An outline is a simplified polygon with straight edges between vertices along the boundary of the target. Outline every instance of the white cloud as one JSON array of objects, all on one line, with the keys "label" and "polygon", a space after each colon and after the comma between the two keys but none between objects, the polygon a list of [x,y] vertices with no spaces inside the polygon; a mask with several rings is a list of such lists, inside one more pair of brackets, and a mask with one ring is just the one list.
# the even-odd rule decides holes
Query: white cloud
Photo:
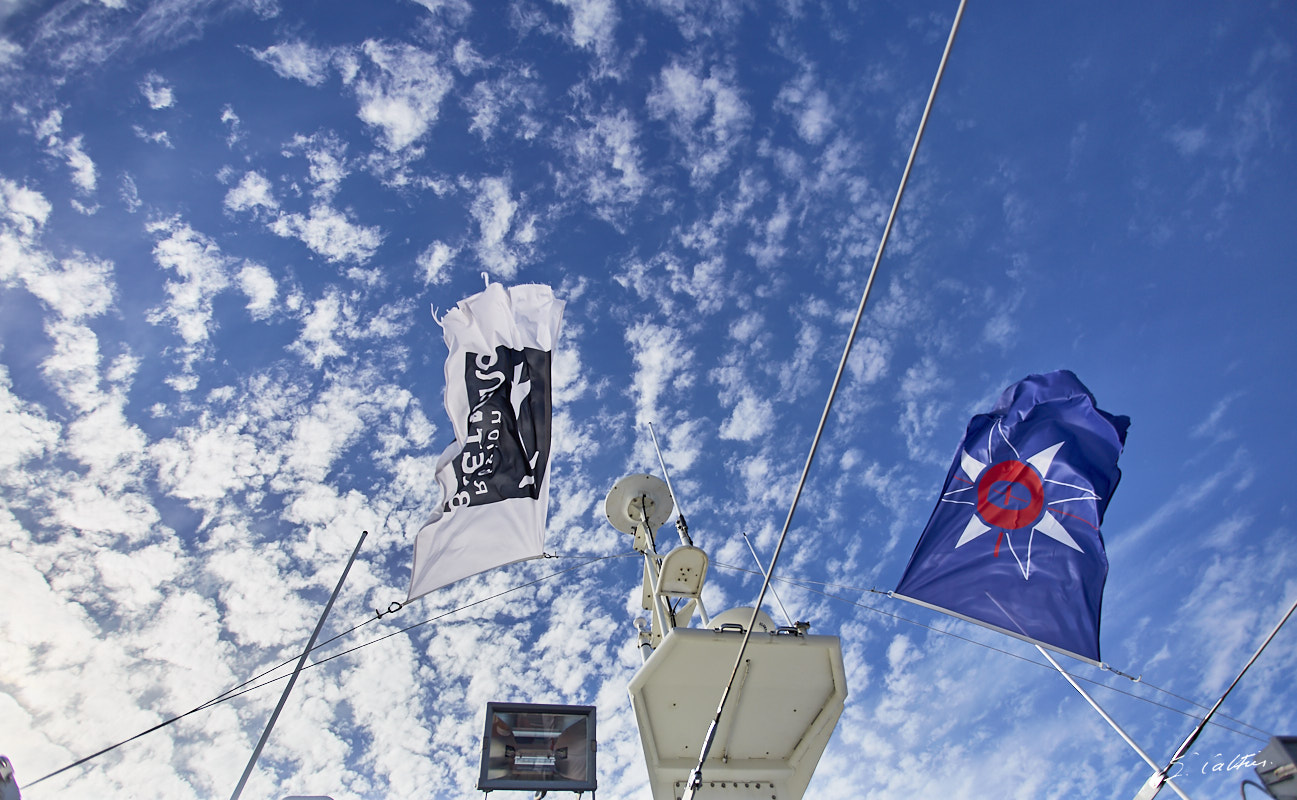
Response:
[{"label": "white cloud", "polygon": [[769,400],[758,397],[750,391],[743,393],[733,408],[730,415],[721,426],[718,433],[722,439],[745,441],[751,441],[767,433],[771,428],[774,417],[773,405]]},{"label": "white cloud", "polygon": [[51,205],[40,193],[0,176],[0,210],[11,224],[16,226],[19,232],[29,237],[45,224],[52,209]]},{"label": "white cloud", "polygon": [[52,351],[41,363],[41,369],[44,376],[66,402],[80,412],[92,410],[103,402],[98,372],[100,357],[97,337],[93,331],[83,325],[64,321],[46,323],[46,332],[52,341]]},{"label": "white cloud", "polygon": [[120,184],[119,196],[128,212],[133,214],[139,210],[143,205],[139,195],[138,188],[132,176],[128,174],[122,173]]},{"label": "white cloud", "polygon": [[24,49],[19,45],[6,38],[0,38],[0,67],[5,67],[21,58],[24,53]]},{"label": "white cloud", "polygon": [[667,260],[666,266],[671,276],[670,283],[672,290],[689,296],[694,302],[694,307],[699,314],[706,314],[719,311],[733,295],[733,286],[729,284],[726,263],[723,258],[713,257],[697,261],[689,268],[673,260]]},{"label": "white cloud", "polygon": [[1204,475],[1196,475],[1182,482],[1166,493],[1167,497],[1143,519],[1129,526],[1120,538],[1106,547],[1111,559],[1128,559],[1140,541],[1160,529],[1177,516],[1193,512],[1217,490],[1226,487],[1239,490],[1240,477],[1245,484],[1249,477],[1248,468],[1250,457],[1246,449],[1238,448],[1224,463],[1213,463],[1214,471]]},{"label": "white cloud", "polygon": [[921,361],[908,368],[902,378],[899,394],[903,407],[898,423],[906,439],[908,451],[911,458],[916,460],[938,462],[944,458],[945,453],[939,453],[932,448],[930,441],[940,421],[945,404],[935,399],[938,390],[949,382],[941,377],[935,361],[929,357],[924,357]]},{"label": "white cloud", "polygon": [[530,254],[532,242],[535,238],[535,218],[530,216],[517,219],[520,203],[512,197],[509,178],[505,177],[489,177],[481,180],[476,187],[478,192],[469,210],[478,224],[480,236],[474,246],[474,251],[487,269],[506,279],[514,277],[523,258]]},{"label": "white cloud", "polygon": [[201,429],[185,428],[177,431],[175,436],[157,442],[149,448],[149,453],[157,467],[159,482],[170,496],[190,501],[212,501],[252,488],[259,488],[265,473],[273,474],[280,458],[274,450],[263,451],[258,446],[258,441],[233,422]]},{"label": "white cloud", "polygon": [[111,308],[114,299],[113,264],[77,253],[57,263],[39,245],[37,237],[50,213],[50,205],[39,193],[0,178],[0,259],[0,284],[18,282],[61,318],[69,320],[98,316]]},{"label": "white cloud", "polygon": [[[0,658],[4,659],[6,688],[24,708],[36,710],[35,724],[24,726],[41,745],[38,751],[51,763],[72,761],[57,743],[75,741],[87,736],[104,742],[117,740],[123,728],[137,731],[156,723],[156,717],[141,706],[134,694],[140,677],[147,681],[153,675],[132,676],[127,631],[103,631],[86,610],[50,585],[36,556],[11,551],[0,566],[0,601],[8,608],[43,608],[41,615],[11,614],[0,620]],[[89,664],[93,675],[114,677],[89,693],[81,679]],[[0,522],[7,542],[25,535],[11,516]],[[58,698],[59,706],[71,713],[45,715],[39,710],[47,708],[48,698]],[[75,556],[66,550],[61,555],[70,562]],[[82,778],[83,783],[100,784],[99,780]],[[28,781],[37,776],[28,772]]]},{"label": "white cloud", "polygon": [[119,394],[104,396],[103,402],[72,422],[67,429],[66,447],[75,458],[90,469],[90,475],[102,485],[119,488],[135,480],[147,440],[142,431],[126,419],[124,412],[124,398]]},{"label": "white cloud", "polygon": [[470,0],[413,0],[435,15],[443,15],[455,24],[463,24],[471,14],[473,9]]},{"label": "white cloud", "polygon": [[349,338],[344,329],[348,324],[346,317],[343,299],[337,291],[331,291],[325,296],[316,301],[304,318],[303,328],[298,340],[291,345],[292,350],[304,356],[313,368],[319,369],[326,359],[344,356],[346,352],[337,339],[340,333],[344,339]]},{"label": "white cloud", "polygon": [[36,124],[35,130],[37,138],[43,140],[47,152],[56,157],[62,158],[71,170],[73,183],[81,194],[88,195],[95,190],[97,183],[97,167],[83,148],[83,136],[78,136],[66,141],[62,136],[62,112],[56,109]]},{"label": "white cloud", "polygon": [[246,263],[237,276],[241,289],[248,299],[247,308],[253,319],[259,320],[268,318],[274,311],[277,297],[277,285],[269,270],[259,264]]},{"label": "white cloud", "polygon": [[261,208],[273,210],[278,208],[278,203],[274,196],[273,188],[269,180],[257,172],[250,171],[245,173],[239,183],[228,191],[224,200],[224,207],[235,212]]},{"label": "white cloud", "polygon": [[816,85],[814,73],[808,69],[796,78],[782,87],[776,100],[776,108],[791,116],[802,139],[811,144],[821,144],[833,127],[834,110],[826,90]]},{"label": "white cloud", "polygon": [[599,57],[606,58],[611,55],[615,44],[615,33],[618,17],[615,5],[609,0],[557,0],[558,3],[570,9],[572,14],[569,35],[575,46],[583,48],[592,48]]},{"label": "white cloud", "polygon": [[741,315],[731,325],[728,332],[729,336],[740,342],[745,344],[753,342],[766,325],[765,317],[759,313],[754,312]]},{"label": "white cloud", "polygon": [[480,56],[468,40],[461,40],[455,43],[453,51],[453,59],[461,74],[467,75],[486,66],[487,62]]},{"label": "white cloud", "polygon": [[714,66],[704,74],[701,64],[689,64],[677,60],[663,67],[648,97],[648,108],[652,117],[667,121],[671,133],[684,147],[682,161],[696,184],[708,184],[729,162],[735,149],[741,145],[751,115],[742,99],[733,72]]},{"label": "white cloud", "polygon": [[636,425],[641,426],[663,419],[666,415],[660,405],[661,397],[672,389],[686,386],[693,381],[688,373],[695,355],[680,330],[641,321],[626,330],[625,341],[630,345],[635,366],[634,383],[630,390],[636,405]]},{"label": "white cloud", "polygon": [[716,37],[721,37],[731,32],[744,15],[748,3],[744,0],[716,0],[706,3],[696,3],[691,0],[649,0],[649,5],[673,20],[684,37],[690,42]]},{"label": "white cloud", "polygon": [[871,336],[865,336],[856,340],[848,361],[848,368],[853,378],[866,384],[874,383],[887,373],[892,350],[891,344]]},{"label": "white cloud", "polygon": [[1232,394],[1221,399],[1212,409],[1206,418],[1191,429],[1191,435],[1195,438],[1207,438],[1217,442],[1230,438],[1233,434],[1230,428],[1221,424],[1225,419],[1230,406],[1239,398],[1239,394]]},{"label": "white cloud", "polygon": [[72,180],[76,187],[84,194],[93,193],[97,185],[97,167],[82,147],[83,137],[77,136],[63,144],[58,150],[65,159],[72,172]]},{"label": "white cloud", "polygon": [[798,328],[795,350],[778,368],[778,383],[782,395],[789,399],[797,398],[807,393],[809,386],[806,377],[814,372],[815,366],[820,360],[824,351],[823,334],[819,327],[810,320],[805,320]]},{"label": "white cloud", "polygon": [[746,248],[746,252],[753,257],[759,267],[768,269],[777,265],[785,252],[783,241],[792,218],[792,214],[784,197],[780,197],[774,212],[763,224],[755,225],[757,234]]},{"label": "white cloud", "polygon": [[160,517],[148,496],[138,492],[123,492],[117,487],[104,487],[93,481],[84,481],[63,488],[61,496],[66,502],[53,508],[53,520],[56,524],[84,533],[98,533],[124,537],[130,541],[142,541],[155,534]]},{"label": "white cloud", "polygon": [[354,223],[343,213],[324,205],[313,205],[308,217],[297,213],[282,214],[270,225],[270,229],[279,236],[299,239],[311,250],[332,262],[352,261],[362,263],[369,261],[384,238],[379,227],[369,227]]},{"label": "white cloud", "polygon": [[409,396],[395,389],[375,390],[372,385],[375,376],[371,373],[351,374],[341,371],[324,389],[305,414],[295,414],[289,440],[283,445],[284,467],[274,478],[278,487],[300,484],[301,504],[298,508],[299,519],[308,523],[329,518],[343,500],[333,488],[323,485],[325,478],[345,451],[364,431],[385,408],[405,408]]},{"label": "white cloud", "polygon": [[173,90],[161,76],[151,71],[139,85],[139,88],[152,110],[159,110],[174,106],[175,100]]},{"label": "white cloud", "polygon": [[1018,325],[1011,314],[1002,311],[986,319],[986,323],[982,328],[982,340],[993,344],[997,344],[1003,347],[1012,347],[1016,345],[1013,336],[1018,330]]},{"label": "white cloud", "polygon": [[61,428],[57,422],[46,418],[40,406],[23,400],[12,393],[12,385],[7,368],[0,364],[0,440],[6,444],[0,451],[0,478],[10,470],[20,467],[30,459],[38,457],[54,449],[58,442]]},{"label": "white cloud", "polygon": [[512,70],[495,79],[480,81],[460,100],[473,119],[468,129],[480,136],[483,141],[489,141],[498,133],[509,133],[524,141],[534,140],[545,128],[541,121],[544,93],[532,69],[522,68]]},{"label": "white cloud", "polygon": [[419,268],[421,277],[425,285],[429,285],[445,283],[449,278],[446,268],[459,251],[440,241],[436,241],[431,244],[418,256],[416,263]]},{"label": "white cloud", "polygon": [[1185,157],[1193,156],[1202,150],[1209,141],[1205,127],[1190,128],[1176,127],[1166,134],[1168,138],[1180,154]]},{"label": "white cloud", "polygon": [[274,71],[282,77],[297,80],[312,86],[318,86],[324,83],[332,56],[329,50],[315,48],[301,41],[293,41],[267,47],[264,51],[251,51],[257,59],[271,66]]},{"label": "white cloud", "polygon": [[147,230],[156,236],[162,236],[155,245],[152,255],[160,266],[175,273],[179,280],[169,280],[164,287],[169,299],[167,304],[151,311],[148,318],[154,325],[169,320],[186,344],[192,347],[205,343],[214,327],[213,299],[229,285],[228,261],[214,241],[174,217],[149,223]]},{"label": "white cloud", "polygon": [[239,117],[234,111],[231,106],[227,104],[222,110],[220,121],[228,127],[228,131],[226,140],[227,146],[231,147],[243,137],[243,131],[241,121]]},{"label": "white cloud", "polygon": [[63,119],[61,110],[54,109],[42,119],[35,123],[34,131],[37,138],[44,140],[49,144],[51,139],[56,139],[62,128],[62,123]]},{"label": "white cloud", "polygon": [[107,262],[94,260],[79,255],[59,263],[57,268],[51,267],[27,276],[26,284],[28,289],[62,317],[73,320],[101,315],[111,307],[114,299],[113,265]]},{"label": "white cloud", "polygon": [[360,104],[358,115],[362,121],[380,130],[384,146],[390,151],[398,151],[409,147],[425,135],[438,118],[440,103],[453,85],[453,79],[434,54],[405,44],[390,44],[369,40],[360,48],[374,68],[363,71],[355,86],[355,91]]},{"label": "white cloud", "polygon": [[[287,570],[287,559],[280,547],[264,544],[258,548],[258,559],[242,558],[236,550],[223,548],[215,552],[205,563],[205,571],[216,580],[224,610],[222,622],[239,643],[246,646],[272,647],[286,641],[301,641],[306,636],[313,610],[296,592],[284,591],[301,585],[301,580]],[[276,594],[276,603],[286,603],[285,613],[264,614],[264,593],[267,586],[281,587]]]},{"label": "white cloud", "polygon": [[643,153],[638,141],[641,133],[634,118],[625,108],[615,112],[589,116],[578,130],[556,133],[560,145],[569,151],[575,175],[561,175],[577,184],[587,202],[594,206],[599,216],[614,223],[637,204],[650,184],[642,169]]},{"label": "white cloud", "polygon": [[689,67],[678,62],[674,62],[663,68],[656,85],[649,99],[649,109],[660,118],[671,117],[690,127],[702,118],[708,110],[709,100],[708,93],[704,87],[704,78]]},{"label": "white cloud", "polygon": [[327,202],[337,193],[343,180],[349,173],[346,155],[346,143],[331,133],[318,133],[309,137],[298,135],[285,147],[285,155],[301,152],[307,157],[309,172],[309,178],[313,186],[312,195],[321,201]]}]

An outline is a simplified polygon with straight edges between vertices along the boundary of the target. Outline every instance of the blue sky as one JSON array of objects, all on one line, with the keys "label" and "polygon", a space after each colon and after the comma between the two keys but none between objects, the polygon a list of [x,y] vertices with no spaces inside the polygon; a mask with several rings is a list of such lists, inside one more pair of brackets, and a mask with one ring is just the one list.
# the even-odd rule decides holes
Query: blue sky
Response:
[{"label": "blue sky", "polygon": [[[0,2],[0,472],[0,745],[25,783],[203,702],[298,653],[362,528],[372,531],[324,634],[373,620],[324,651],[327,655],[563,569],[580,568],[328,662],[304,674],[247,790],[260,796],[474,797],[481,718],[488,699],[597,705],[600,797],[646,798],[645,774],[624,687],[637,666],[638,561],[620,557],[631,543],[604,520],[603,496],[623,473],[657,470],[646,423],[654,423],[694,537],[714,559],[706,605],[715,610],[752,602],[759,589],[741,532],[768,558],[785,516],[956,7],[954,2],[405,1],[351,2]],[[1131,417],[1121,482],[1103,525],[1110,563],[1101,640],[1104,659],[1142,684],[1072,662],[1107,708],[1156,759],[1167,758],[1192,726],[1189,701],[1211,704],[1297,594],[1291,491],[1297,445],[1289,402],[1295,353],[1293,87],[1297,12],[1289,3],[971,5],[778,574],[846,599],[777,584],[791,613],[843,638],[850,698],[808,797],[1133,797],[1147,770],[1071,689],[1023,644],[866,591],[894,587],[932,508],[965,423],[1023,375],[1071,368],[1110,412]],[[413,536],[437,499],[433,466],[452,433],[441,407],[443,343],[430,315],[481,289],[483,271],[498,283],[547,282],[568,305],[556,365],[549,560],[524,563],[457,584],[378,621],[371,612],[405,596]],[[224,796],[278,698],[277,684],[220,704],[26,791],[24,796]],[[1231,794],[1251,770],[1212,769],[1297,729],[1291,673],[1297,638],[1285,629],[1224,707],[1233,731],[1211,726],[1186,761],[1180,783],[1194,798]]]}]

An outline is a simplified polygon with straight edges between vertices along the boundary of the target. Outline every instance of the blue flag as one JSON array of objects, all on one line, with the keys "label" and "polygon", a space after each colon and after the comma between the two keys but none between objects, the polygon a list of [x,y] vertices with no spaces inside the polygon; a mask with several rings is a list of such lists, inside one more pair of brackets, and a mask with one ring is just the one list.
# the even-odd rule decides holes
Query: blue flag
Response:
[{"label": "blue flag", "polygon": [[1093,663],[1098,663],[1100,610],[1108,566],[1100,526],[1109,501],[1121,477],[1117,464],[1130,420],[1098,410],[1093,396],[1072,372],[1063,370],[1041,375],[1032,375],[1007,388],[991,412],[972,418],[949,471],[941,495],[894,595],[961,617]]}]

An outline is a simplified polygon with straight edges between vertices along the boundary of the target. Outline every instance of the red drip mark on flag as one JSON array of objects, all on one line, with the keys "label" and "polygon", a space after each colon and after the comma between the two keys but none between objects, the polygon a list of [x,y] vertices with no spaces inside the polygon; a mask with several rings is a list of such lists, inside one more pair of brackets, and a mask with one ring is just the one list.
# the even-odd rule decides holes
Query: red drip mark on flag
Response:
[{"label": "red drip mark on flag", "polygon": [[1083,518],[1076,515],[1061,511],[1051,509],[1052,512],[1061,516],[1064,516],[1081,521],[1098,532],[1099,528],[1094,525],[1094,524]]},{"label": "red drip mark on flag", "polygon": [[1003,538],[1004,534],[1003,528],[998,533],[993,555],[993,557],[998,558],[1001,542]]}]

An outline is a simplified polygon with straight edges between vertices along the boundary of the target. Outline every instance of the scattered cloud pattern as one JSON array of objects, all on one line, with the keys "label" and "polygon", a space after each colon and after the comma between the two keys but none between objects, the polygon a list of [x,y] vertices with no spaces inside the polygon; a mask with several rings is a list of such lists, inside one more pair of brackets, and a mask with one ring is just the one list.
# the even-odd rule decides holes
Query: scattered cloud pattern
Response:
[{"label": "scattered cloud pattern", "polygon": [[[769,559],[822,411],[954,10],[945,4],[524,0],[494,7],[457,0],[299,6],[271,1],[0,3],[0,469],[0,743],[28,797],[222,797],[261,732],[280,682],[239,695],[33,787],[32,780],[294,661],[361,530],[371,532],[324,633],[343,636],[315,654],[252,777],[248,796],[474,797],[483,709],[489,699],[597,705],[600,796],[646,800],[646,774],[625,687],[635,668],[640,566],[602,514],[604,493],[622,474],[659,470],[646,425],[653,424],[694,537],[713,557],[706,602],[713,611],[752,602],[760,585],[742,533]],[[1141,5],[1114,23],[1080,7],[972,8],[957,45],[781,559],[777,589],[792,614],[843,640],[851,697],[807,797],[1132,797],[1148,770],[1024,644],[877,595],[900,577],[967,419],[1026,373],[1076,370],[1106,409],[1134,419],[1104,531],[1110,562],[1102,641],[1105,659],[1143,683],[1077,665],[1100,700],[1157,757],[1189,731],[1193,707],[1152,687],[1210,704],[1295,596],[1288,366],[1297,361],[1292,269],[1294,32],[1281,8],[1239,3],[1205,12]],[[554,372],[555,432],[548,558],[477,576],[387,614],[406,589],[413,536],[437,500],[436,459],[453,434],[442,413],[444,351],[435,317],[483,285],[547,282],[568,305]],[[1290,674],[1297,642],[1285,629],[1227,703],[1230,729],[1209,727],[1179,781],[1194,797],[1232,794],[1241,775],[1211,768],[1297,730]]]}]

